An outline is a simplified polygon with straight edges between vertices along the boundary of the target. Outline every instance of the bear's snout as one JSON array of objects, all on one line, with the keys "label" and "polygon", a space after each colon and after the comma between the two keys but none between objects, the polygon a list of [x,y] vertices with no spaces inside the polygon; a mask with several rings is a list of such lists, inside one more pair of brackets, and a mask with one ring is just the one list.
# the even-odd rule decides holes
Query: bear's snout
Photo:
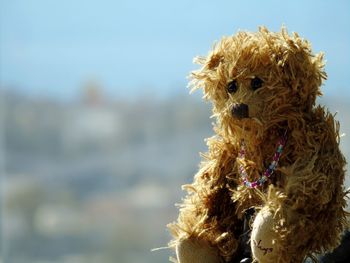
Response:
[{"label": "bear's snout", "polygon": [[247,104],[241,103],[239,104],[233,104],[231,112],[233,117],[240,119],[247,118],[249,117],[249,108]]}]

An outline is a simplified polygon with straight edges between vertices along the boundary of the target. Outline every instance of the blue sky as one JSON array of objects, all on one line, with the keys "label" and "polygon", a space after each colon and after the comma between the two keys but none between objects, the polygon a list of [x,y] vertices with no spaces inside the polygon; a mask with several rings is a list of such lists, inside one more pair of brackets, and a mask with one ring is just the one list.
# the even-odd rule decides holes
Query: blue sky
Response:
[{"label": "blue sky", "polygon": [[350,21],[349,17],[350,1],[300,1],[257,1],[188,1],[184,0],[170,1],[161,0],[139,1],[131,1],[45,0],[0,0],[0,84],[29,94],[68,98],[76,97],[85,81],[92,80],[99,81],[110,95],[132,96],[145,93],[154,93],[160,95],[171,95],[175,93],[186,93],[186,77],[189,71],[196,67],[192,63],[193,56],[206,54],[213,43],[223,35],[230,35],[241,29],[256,30],[259,25],[265,25],[272,30],[279,30],[284,23],[290,31],[295,31],[312,42],[314,52],[325,51],[329,78],[324,88],[325,94],[350,96],[348,88],[348,74],[350,66]]}]

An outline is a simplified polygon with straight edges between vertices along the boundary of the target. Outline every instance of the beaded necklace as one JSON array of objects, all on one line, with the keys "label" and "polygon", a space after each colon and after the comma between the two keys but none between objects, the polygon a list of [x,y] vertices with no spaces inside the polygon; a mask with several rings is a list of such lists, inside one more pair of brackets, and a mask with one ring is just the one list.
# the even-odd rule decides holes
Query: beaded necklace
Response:
[{"label": "beaded necklace", "polygon": [[[258,180],[252,181],[252,182],[248,180],[248,175],[246,170],[242,162],[241,163],[240,161],[239,169],[240,175],[243,180],[243,183],[246,187],[251,188],[256,188],[261,186],[271,177],[275,170],[277,166],[284,147],[287,141],[287,129],[281,137],[280,137],[276,151],[273,157],[273,160],[269,166],[265,171],[260,177]],[[241,161],[245,159],[246,148],[245,145],[244,141],[242,139],[240,146],[239,158]]]}]

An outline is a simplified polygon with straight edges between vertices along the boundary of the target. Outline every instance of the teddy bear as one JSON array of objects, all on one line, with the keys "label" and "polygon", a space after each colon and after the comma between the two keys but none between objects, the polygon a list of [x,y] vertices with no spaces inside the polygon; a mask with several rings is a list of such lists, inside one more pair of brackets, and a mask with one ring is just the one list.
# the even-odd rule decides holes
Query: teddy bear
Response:
[{"label": "teddy bear", "polygon": [[234,35],[225,37],[215,44],[207,56],[195,58],[195,62],[201,65],[200,69],[190,73],[190,90],[203,89],[204,98],[212,103],[214,135],[206,140],[208,151],[201,155],[203,159],[192,183],[182,187],[187,193],[179,207],[178,220],[168,225],[173,238],[169,245],[175,249],[177,258],[173,262],[186,263],[216,263],[227,262],[294,263],[302,262],[307,258],[316,259],[314,255],[334,249],[340,242],[341,234],[348,226],[348,213],[346,209],[346,191],[344,187],[345,167],[346,161],[339,148],[339,124],[325,107],[316,104],[317,97],[322,95],[320,87],[327,76],[324,70],[323,53],[314,54],[308,41],[302,38],[296,33],[289,34],[285,26],[278,32],[272,32],[261,26],[257,32],[240,31]]}]

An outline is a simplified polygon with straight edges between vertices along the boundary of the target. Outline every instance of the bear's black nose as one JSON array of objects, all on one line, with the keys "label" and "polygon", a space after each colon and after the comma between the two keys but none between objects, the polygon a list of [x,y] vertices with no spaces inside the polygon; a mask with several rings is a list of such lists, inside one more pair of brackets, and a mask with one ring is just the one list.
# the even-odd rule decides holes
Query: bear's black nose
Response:
[{"label": "bear's black nose", "polygon": [[231,111],[233,116],[234,117],[239,119],[248,118],[249,116],[249,109],[247,104],[240,103],[242,104],[234,104]]}]

